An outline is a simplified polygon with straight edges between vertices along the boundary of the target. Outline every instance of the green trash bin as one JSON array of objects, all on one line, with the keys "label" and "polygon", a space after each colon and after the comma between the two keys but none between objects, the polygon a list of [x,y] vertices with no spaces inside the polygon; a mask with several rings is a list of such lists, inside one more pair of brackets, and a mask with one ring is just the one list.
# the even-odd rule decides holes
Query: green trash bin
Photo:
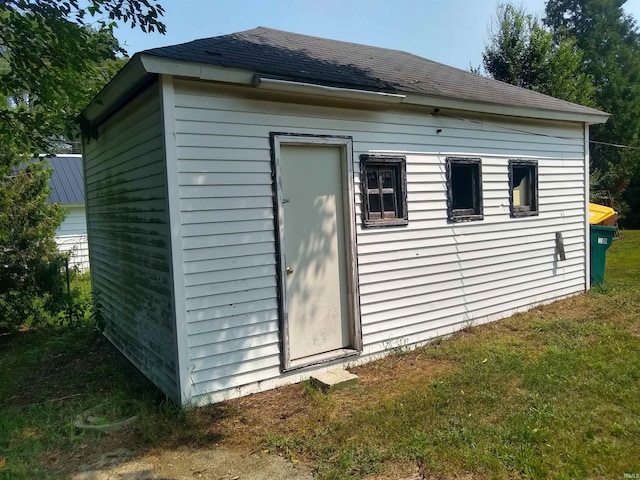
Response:
[{"label": "green trash bin", "polygon": [[590,264],[591,272],[591,285],[600,285],[604,282],[604,277],[606,257],[606,253],[613,241],[614,235],[616,231],[616,227],[597,225],[590,225],[590,246],[591,260]]}]

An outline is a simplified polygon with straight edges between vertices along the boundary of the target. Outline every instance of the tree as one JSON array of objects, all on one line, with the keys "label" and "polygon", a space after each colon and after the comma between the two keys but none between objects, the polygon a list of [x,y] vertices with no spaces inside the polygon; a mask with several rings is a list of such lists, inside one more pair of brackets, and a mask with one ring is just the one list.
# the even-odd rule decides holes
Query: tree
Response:
[{"label": "tree", "polygon": [[582,53],[576,46],[575,39],[560,37],[555,42],[553,32],[544,26],[540,20],[522,9],[509,4],[502,4],[498,7],[496,22],[490,35],[489,43],[483,53],[483,69],[495,79],[569,101],[586,105],[591,105],[592,101],[593,88],[587,75],[582,72]]},{"label": "tree", "polygon": [[37,161],[26,162],[16,168],[7,167],[15,153],[8,150],[5,145],[0,144],[0,217],[0,313],[0,332],[10,331],[20,326],[28,319],[35,319],[40,307],[51,313],[59,311],[62,305],[63,292],[60,271],[64,263],[64,256],[57,251],[54,239],[55,231],[63,216],[62,208],[58,204],[52,205],[46,203],[49,193],[48,183],[50,172],[44,163]]},{"label": "tree", "polygon": [[[590,148],[592,167],[597,183],[596,188],[610,190],[617,198],[624,217],[623,221],[627,226],[640,227],[640,157],[640,41],[636,22],[621,9],[626,0],[547,0],[545,23],[551,27],[556,36],[572,36],[583,53],[582,71],[591,77],[595,90],[596,106],[612,114],[607,124],[591,127],[591,138],[594,142]],[[636,148],[624,148],[614,147],[605,143],[630,146]]]},{"label": "tree", "polygon": [[[0,3],[0,97],[7,100],[0,106],[0,135],[11,137],[16,144],[31,147],[32,152],[48,150],[61,137],[71,135],[70,128],[79,112],[108,79],[109,72],[100,71],[106,61],[115,59],[117,53],[124,53],[113,36],[116,19],[148,31],[157,30],[164,34],[165,28],[158,18],[164,12],[156,0],[89,0],[86,7],[79,7],[78,0],[5,0]],[[92,28],[86,25],[88,17],[95,21]]]},{"label": "tree", "polygon": [[58,306],[62,289],[60,269],[62,259],[54,242],[55,231],[63,217],[60,206],[47,204],[49,171],[46,164],[33,159],[36,153],[48,153],[58,149],[61,141],[68,141],[77,135],[75,120],[82,109],[112,76],[122,62],[116,55],[124,53],[113,35],[116,20],[144,30],[164,33],[165,27],[159,19],[164,9],[154,0],[83,0],[81,7],[78,0],[0,0],[0,330],[10,330],[18,327],[35,312],[38,304],[54,312]]}]

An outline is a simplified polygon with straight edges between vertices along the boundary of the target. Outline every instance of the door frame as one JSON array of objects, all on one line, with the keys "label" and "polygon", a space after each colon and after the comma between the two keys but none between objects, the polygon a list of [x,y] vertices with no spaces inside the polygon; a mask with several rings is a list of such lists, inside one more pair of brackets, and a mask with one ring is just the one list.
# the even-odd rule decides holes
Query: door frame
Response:
[{"label": "door frame", "polygon": [[[279,325],[281,350],[281,371],[285,372],[323,363],[359,354],[363,349],[360,309],[356,242],[354,169],[353,164],[353,139],[349,136],[340,136],[270,132],[272,176],[276,249],[276,262],[278,286]],[[284,210],[282,206],[282,188],[281,149],[282,145],[313,146],[340,146],[342,165],[343,215],[345,235],[345,249],[348,313],[350,340],[350,347],[314,356],[311,361],[292,362],[290,355],[287,289],[284,256],[286,240],[284,236]]]}]

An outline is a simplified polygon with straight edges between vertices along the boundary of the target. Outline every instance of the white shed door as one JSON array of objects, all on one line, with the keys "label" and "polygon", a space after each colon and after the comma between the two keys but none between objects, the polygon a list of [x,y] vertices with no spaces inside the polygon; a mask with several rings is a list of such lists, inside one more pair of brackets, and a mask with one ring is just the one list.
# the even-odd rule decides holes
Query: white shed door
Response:
[{"label": "white shed door", "polygon": [[284,260],[286,271],[285,292],[286,296],[290,361],[294,361],[345,348],[350,345],[347,273],[345,242],[345,233],[342,185],[343,160],[341,147],[331,146],[314,146],[282,145],[280,158],[283,207],[284,215]]}]

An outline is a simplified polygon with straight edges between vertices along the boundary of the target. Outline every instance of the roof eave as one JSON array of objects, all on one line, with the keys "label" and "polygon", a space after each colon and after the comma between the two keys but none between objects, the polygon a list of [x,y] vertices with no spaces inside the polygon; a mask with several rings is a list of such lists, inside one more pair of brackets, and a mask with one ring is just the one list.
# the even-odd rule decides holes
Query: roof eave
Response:
[{"label": "roof eave", "polygon": [[254,80],[255,72],[236,68],[216,66],[216,65],[198,63],[189,61],[177,60],[150,55],[143,54],[139,56],[146,72],[150,73],[172,75],[203,80],[248,85],[252,85]]},{"label": "roof eave", "polygon": [[[253,86],[261,85],[255,79],[261,75],[253,71],[181,60],[176,60],[142,53],[136,54],[118,74],[100,93],[82,113],[89,120],[95,123],[97,118],[105,116],[105,112],[114,108],[127,91],[131,92],[140,86],[150,74],[163,74],[216,82]],[[610,115],[593,109],[589,112],[572,112],[502,105],[418,94],[399,92],[398,101],[392,102],[412,105],[416,105],[509,116],[596,124],[605,123]],[[326,96],[354,99],[354,90],[290,81],[277,83],[277,90]],[[390,99],[388,95],[373,95],[378,92],[371,92],[372,95],[359,95],[365,100],[389,103]],[[368,93],[359,89],[358,92]]]},{"label": "roof eave", "polygon": [[80,117],[93,124],[97,124],[112,112],[118,108],[122,101],[148,81],[153,73],[146,69],[139,54],[135,54],[119,72],[115,76],[94,98],[85,108],[81,113]]}]

